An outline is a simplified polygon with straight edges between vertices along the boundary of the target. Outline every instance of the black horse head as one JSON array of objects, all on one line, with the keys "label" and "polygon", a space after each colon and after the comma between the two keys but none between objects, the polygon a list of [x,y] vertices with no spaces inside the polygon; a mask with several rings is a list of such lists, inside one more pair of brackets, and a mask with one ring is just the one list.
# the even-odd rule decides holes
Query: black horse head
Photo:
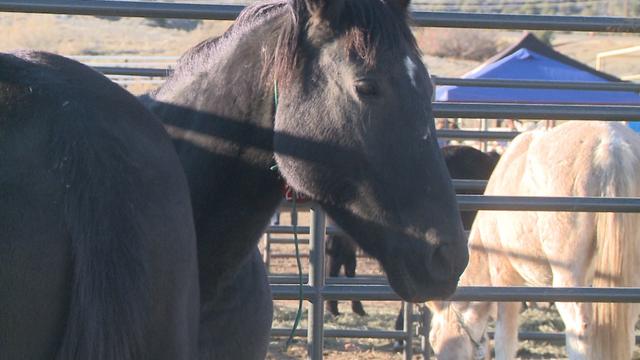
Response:
[{"label": "black horse head", "polygon": [[281,174],[291,186],[315,199],[361,247],[381,262],[393,287],[404,299],[417,301],[451,294],[467,262],[467,250],[452,186],[437,144],[430,100],[433,88],[407,23],[407,1],[395,0],[278,0],[247,7],[223,37],[201,43],[182,57],[173,75],[152,97],[150,106],[163,120],[174,138],[190,183],[198,232],[201,275],[211,279],[233,267],[239,256],[249,254],[280,198],[278,181],[268,170],[275,156]]},{"label": "black horse head", "polygon": [[369,253],[380,260],[394,289],[405,299],[418,300],[451,294],[467,262],[467,252],[451,182],[437,144],[430,100],[433,88],[406,20],[408,1],[296,1],[295,14],[287,19],[275,53],[275,66],[278,83],[278,106],[275,119],[275,138],[274,147],[279,168],[289,184],[318,201],[339,225],[344,229]]}]

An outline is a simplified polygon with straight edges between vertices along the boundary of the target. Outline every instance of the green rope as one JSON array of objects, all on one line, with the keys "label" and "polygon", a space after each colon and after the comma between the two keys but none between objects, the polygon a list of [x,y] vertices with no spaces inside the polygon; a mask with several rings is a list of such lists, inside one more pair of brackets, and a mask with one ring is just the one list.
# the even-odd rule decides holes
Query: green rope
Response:
[{"label": "green rope", "polygon": [[[293,229],[295,252],[298,273],[299,289],[298,308],[292,329],[286,342],[284,348],[285,352],[293,342],[295,333],[300,323],[302,317],[303,295],[303,284],[302,267],[300,258],[299,243],[297,232],[298,232],[297,227],[298,222],[297,215],[297,197],[295,192],[292,188],[292,201],[291,222]],[[277,112],[279,95],[278,90],[278,84],[277,80],[274,80],[274,105]],[[277,165],[273,165],[270,170],[277,170]]]},{"label": "green rope", "polygon": [[300,257],[299,246],[299,242],[297,234],[297,197],[294,190],[292,193],[292,204],[291,221],[293,228],[295,251],[297,267],[298,271],[299,289],[298,307],[293,327],[286,342],[285,347],[285,352],[293,341],[295,332],[298,327],[302,317],[303,295],[303,284],[302,267]]},{"label": "green rope", "polygon": [[277,112],[279,96],[278,91],[278,84],[277,80],[274,80],[274,101],[275,109]]}]

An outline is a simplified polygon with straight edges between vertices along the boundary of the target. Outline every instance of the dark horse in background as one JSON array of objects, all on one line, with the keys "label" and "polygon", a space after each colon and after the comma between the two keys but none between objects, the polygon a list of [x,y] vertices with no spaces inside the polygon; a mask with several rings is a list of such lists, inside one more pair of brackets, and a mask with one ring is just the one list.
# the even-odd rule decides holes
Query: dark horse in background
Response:
[{"label": "dark horse in background", "polygon": [[[456,179],[488,180],[499,158],[498,153],[494,152],[485,153],[470,146],[460,145],[450,145],[440,148],[451,178]],[[357,262],[357,246],[345,233],[327,235],[326,247],[328,276],[333,277],[339,276],[340,269],[344,268],[345,277],[355,277]],[[461,211],[460,215],[465,229],[470,229],[476,216],[477,211]],[[352,301],[352,311],[360,316],[367,315],[360,301]],[[339,316],[338,301],[327,301],[327,310],[335,316]],[[402,308],[396,322],[396,329],[400,331],[403,327]],[[482,194],[482,191],[468,190],[459,190],[459,194]]]},{"label": "dark horse in background", "polygon": [[[158,123],[126,93],[91,70],[69,60],[53,57],[6,56],[0,64],[0,137],[3,160],[0,164],[1,243],[0,283],[9,285],[9,297],[0,297],[0,310],[11,315],[0,317],[0,358],[73,359],[247,359],[265,357],[271,319],[271,300],[263,265],[256,255],[256,243],[281,199],[281,175],[294,189],[316,200],[363,249],[380,261],[394,290],[405,300],[416,301],[450,296],[469,258],[451,182],[437,145],[430,100],[433,89],[406,21],[408,1],[316,0],[289,0],[250,5],[221,39],[203,42],[185,54],[167,82],[143,101],[162,121],[174,141],[174,151]],[[259,314],[259,320],[243,321],[246,314]],[[186,175],[191,201],[186,193],[182,170]],[[58,82],[52,82],[58,68],[63,69]],[[54,70],[48,65],[54,58],[60,63]],[[275,161],[279,175],[270,170]],[[22,159],[27,152],[33,161]]]}]

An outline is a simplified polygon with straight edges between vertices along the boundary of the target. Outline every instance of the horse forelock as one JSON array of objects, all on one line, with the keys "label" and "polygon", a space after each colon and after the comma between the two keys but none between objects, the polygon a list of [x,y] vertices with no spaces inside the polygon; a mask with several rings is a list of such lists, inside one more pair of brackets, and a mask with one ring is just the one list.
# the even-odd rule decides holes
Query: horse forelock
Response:
[{"label": "horse forelock", "polygon": [[[337,18],[331,22],[333,37],[342,39],[347,49],[353,54],[357,55],[369,69],[375,65],[377,51],[382,49],[400,56],[404,50],[416,55],[420,53],[412,33],[407,23],[406,14],[398,8],[382,0],[346,0]],[[275,13],[284,14],[275,49],[264,64],[263,74],[267,72],[284,83],[288,82],[295,72],[290,71],[298,66],[301,56],[301,45],[307,34],[311,15],[308,10],[304,0],[274,0],[247,7],[238,18],[235,23],[238,29],[249,27],[263,19],[268,19]]]}]

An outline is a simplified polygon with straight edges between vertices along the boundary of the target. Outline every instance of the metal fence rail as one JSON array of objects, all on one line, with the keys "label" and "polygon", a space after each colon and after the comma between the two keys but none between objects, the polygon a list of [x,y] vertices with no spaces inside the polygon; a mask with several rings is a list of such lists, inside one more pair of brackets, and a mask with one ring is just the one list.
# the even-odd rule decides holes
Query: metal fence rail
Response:
[{"label": "metal fence rail", "polygon": [[[205,20],[234,20],[244,7],[235,5],[214,5],[175,3],[152,3],[119,1],[115,2],[90,0],[84,1],[44,0],[0,0],[0,11],[13,12],[110,16],[198,19]],[[518,29],[541,30],[615,32],[640,32],[640,19],[613,17],[553,16],[531,15],[489,14],[445,12],[412,12],[412,23],[417,26],[500,29]]]},{"label": "metal fence rail", "polygon": [[[395,339],[406,339],[406,334],[401,331],[367,330],[335,329],[327,329],[325,332],[325,337],[348,338],[372,338]],[[543,341],[552,343],[558,345],[565,345],[565,333],[555,333],[533,332],[524,331],[518,333],[518,341]],[[291,329],[275,328],[272,331],[272,336],[277,337],[286,337],[291,333]],[[303,337],[307,337],[307,330],[303,329],[299,329],[294,332],[294,336]],[[491,331],[487,333],[490,339],[494,339],[495,333]],[[635,340],[636,344],[640,344],[640,336],[636,336]]]},{"label": "metal fence rail", "polygon": [[497,79],[469,79],[461,78],[439,77],[433,76],[432,79],[435,85],[440,86],[496,87],[507,88],[551,89],[572,89],[594,91],[629,91],[640,92],[640,84],[629,82],[580,82],[558,81],[513,80]]},{"label": "metal fence rail", "polygon": [[171,74],[173,70],[169,68],[145,68],[135,67],[113,66],[93,66],[94,69],[106,75],[117,75],[130,76],[153,77],[165,77]]},{"label": "metal fence rail", "polygon": [[[585,82],[551,81],[517,80],[493,79],[470,79],[432,76],[432,80],[436,86],[457,86],[490,87],[519,88],[542,89],[572,89],[594,91],[631,91],[640,92],[640,84],[629,82]],[[106,75],[122,75],[148,77],[165,77],[173,71],[171,68],[153,68],[131,67],[107,66],[94,66],[94,69],[101,72]]]},{"label": "metal fence rail", "polygon": [[510,118],[548,120],[588,120],[621,121],[640,119],[640,106],[626,106],[580,105],[519,104],[507,103],[452,103],[434,102],[433,107],[433,112],[435,117],[449,118]]},{"label": "metal fence rail", "polygon": [[[570,89],[590,91],[621,91],[625,92],[629,91],[640,92],[640,84],[629,82],[579,82],[557,81],[512,80],[496,79],[473,79],[442,77],[432,76],[433,83],[437,86],[499,87],[508,88],[552,89]],[[94,66],[94,69],[106,75],[122,75],[146,77],[164,77],[170,74],[174,70],[170,68],[153,68],[114,66]]]},{"label": "metal fence rail", "polygon": [[439,138],[457,139],[474,140],[511,140],[521,133],[517,132],[503,131],[486,131],[464,130],[437,130],[435,135]]},{"label": "metal fence rail", "polygon": [[[479,286],[458,287],[453,296],[448,299],[454,301],[494,301],[503,302],[526,301],[551,302],[601,302],[624,303],[640,303],[640,288],[603,288],[581,287],[488,287]],[[310,300],[320,292],[324,300],[356,300],[387,301],[402,300],[388,285],[349,285],[331,284],[317,289],[310,285],[303,285],[303,296],[305,300]],[[272,284],[273,299],[280,300],[298,300],[298,285],[292,284]]]}]

